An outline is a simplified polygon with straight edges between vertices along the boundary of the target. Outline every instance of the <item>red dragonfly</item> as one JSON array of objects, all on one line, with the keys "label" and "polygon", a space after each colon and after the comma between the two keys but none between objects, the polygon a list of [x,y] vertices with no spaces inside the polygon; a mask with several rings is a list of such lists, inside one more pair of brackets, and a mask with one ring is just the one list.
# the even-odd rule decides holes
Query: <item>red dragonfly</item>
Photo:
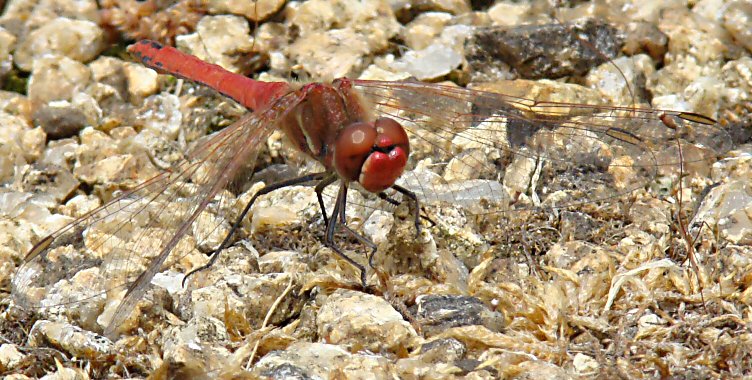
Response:
[{"label": "red dragonfly", "polygon": [[[79,316],[88,313],[78,305],[93,304],[98,312],[106,300],[123,297],[106,325],[105,334],[112,335],[146,291],[157,273],[176,265],[189,249],[184,244],[190,235],[200,244],[222,221],[217,215],[229,199],[225,193],[236,171],[254,161],[261,145],[274,130],[282,130],[294,148],[320,163],[325,170],[267,186],[253,196],[230,230],[235,231],[258,196],[286,186],[316,182],[315,188],[326,225],[325,244],[360,270],[362,284],[366,284],[366,268],[346,255],[333,238],[339,227],[375,251],[375,245],[346,226],[345,209],[348,189],[357,186],[389,203],[414,202],[416,229],[420,229],[419,204],[443,202],[462,205],[474,213],[495,212],[528,207],[563,207],[617,197],[647,185],[663,165],[679,165],[677,155],[661,155],[683,141],[697,160],[713,160],[722,149],[723,133],[709,117],[691,113],[640,108],[546,102],[494,93],[426,83],[374,81],[341,78],[329,83],[292,84],[259,82],[151,41],[140,41],[128,50],[148,67],[209,86],[254,111],[199,144],[182,161],[39,241],[28,253],[13,281],[13,296],[17,303],[29,308],[45,308]],[[327,216],[322,191],[334,182],[340,182],[331,216]],[[228,233],[210,260],[230,244],[232,233]],[[536,196],[556,195],[535,203]]]}]

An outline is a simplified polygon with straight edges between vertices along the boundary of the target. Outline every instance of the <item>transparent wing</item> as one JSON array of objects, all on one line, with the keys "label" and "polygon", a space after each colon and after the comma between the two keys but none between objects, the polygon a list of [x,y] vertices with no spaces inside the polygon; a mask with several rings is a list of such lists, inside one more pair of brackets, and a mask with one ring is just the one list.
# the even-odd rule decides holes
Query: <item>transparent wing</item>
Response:
[{"label": "transparent wing", "polygon": [[217,248],[228,229],[235,195],[224,190],[236,170],[254,160],[258,148],[274,129],[269,120],[275,120],[280,108],[247,115],[194,148],[184,161],[119,196],[43,239],[27,255],[12,282],[12,297],[24,308],[44,308],[51,314],[63,313],[79,321],[84,328],[98,329],[96,321],[107,301],[124,297],[110,319],[106,333],[123,322],[147,288],[155,274],[171,266],[182,272],[201,263],[207,258],[199,249],[207,251]]},{"label": "transparent wing", "polygon": [[[712,125],[714,120],[696,114],[640,108],[545,102],[464,88],[408,82],[353,81],[356,88],[379,116],[390,117],[400,122],[411,137],[411,165],[398,183],[411,190],[426,202],[446,202],[464,205],[476,213],[497,212],[514,208],[556,208],[618,197],[645,186],[661,170],[676,167],[682,161],[686,164],[713,159],[731,145],[726,132]],[[682,142],[682,155],[678,154],[677,142]],[[526,202],[519,202],[522,194],[528,195]]]}]

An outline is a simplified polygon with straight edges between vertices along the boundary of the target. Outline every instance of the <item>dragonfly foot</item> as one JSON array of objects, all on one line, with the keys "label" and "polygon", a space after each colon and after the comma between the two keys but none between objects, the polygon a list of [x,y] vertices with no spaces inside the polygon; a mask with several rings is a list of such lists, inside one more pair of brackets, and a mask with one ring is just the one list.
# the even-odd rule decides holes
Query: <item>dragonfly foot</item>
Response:
[{"label": "dragonfly foot", "polygon": [[[208,263],[192,270],[185,275],[182,281],[182,287],[185,289],[188,278],[198,272],[203,271],[209,268],[213,265],[214,261],[215,260],[210,260]],[[219,253],[215,251],[213,254],[213,257]]]}]

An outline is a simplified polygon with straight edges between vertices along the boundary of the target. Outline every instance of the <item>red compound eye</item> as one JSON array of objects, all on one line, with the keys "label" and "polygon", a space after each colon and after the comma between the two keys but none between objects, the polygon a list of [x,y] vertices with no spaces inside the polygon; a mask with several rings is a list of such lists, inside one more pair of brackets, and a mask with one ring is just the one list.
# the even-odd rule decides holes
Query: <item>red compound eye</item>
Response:
[{"label": "red compound eye", "polygon": [[342,178],[353,181],[357,181],[367,190],[373,192],[380,192],[392,186],[402,173],[406,164],[409,153],[409,144],[407,135],[399,123],[389,118],[381,118],[372,123],[355,123],[342,129],[339,134],[334,147],[334,168]]},{"label": "red compound eye", "polygon": [[378,118],[375,123],[376,130],[378,134],[376,140],[376,146],[380,148],[384,148],[393,147],[390,149],[398,148],[402,149],[405,154],[409,156],[409,142],[407,134],[401,125],[392,119],[388,118]]},{"label": "red compound eye", "polygon": [[352,181],[357,181],[360,174],[362,165],[371,153],[377,136],[376,130],[371,123],[359,122],[350,125],[340,130],[334,145],[334,157],[333,161],[335,169],[342,178]]}]

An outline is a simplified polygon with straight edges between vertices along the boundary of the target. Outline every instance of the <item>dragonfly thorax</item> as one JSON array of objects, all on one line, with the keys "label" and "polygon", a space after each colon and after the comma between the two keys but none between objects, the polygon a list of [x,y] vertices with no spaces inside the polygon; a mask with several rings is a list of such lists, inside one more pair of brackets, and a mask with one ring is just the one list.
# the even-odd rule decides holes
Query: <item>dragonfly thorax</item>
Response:
[{"label": "dragonfly thorax", "polygon": [[294,147],[322,163],[328,170],[334,172],[343,180],[359,182],[367,191],[380,192],[392,186],[402,173],[409,157],[409,144],[406,132],[399,123],[390,118],[384,117],[373,120],[357,92],[353,90],[349,81],[343,78],[331,84],[315,83],[307,85],[287,97],[289,108],[277,126],[285,133]]}]

